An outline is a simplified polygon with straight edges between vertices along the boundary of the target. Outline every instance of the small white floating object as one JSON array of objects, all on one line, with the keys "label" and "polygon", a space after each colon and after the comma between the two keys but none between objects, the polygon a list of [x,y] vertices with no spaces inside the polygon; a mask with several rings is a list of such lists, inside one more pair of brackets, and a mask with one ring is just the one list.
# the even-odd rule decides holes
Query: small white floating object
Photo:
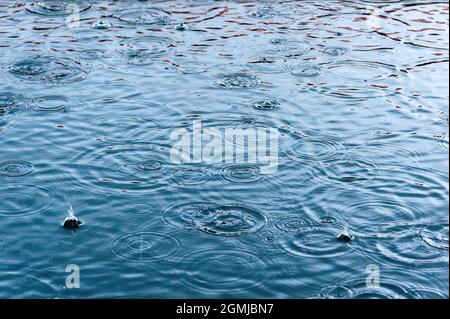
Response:
[{"label": "small white floating object", "polygon": [[67,229],[76,229],[80,227],[83,223],[83,221],[76,217],[75,214],[74,210],[72,206],[71,205],[68,211],[68,216],[67,216],[62,224],[63,227]]},{"label": "small white floating object", "polygon": [[93,24],[93,27],[96,29],[109,29],[111,28],[111,24],[102,20],[99,20],[97,21]]},{"label": "small white floating object", "polygon": [[182,23],[177,24],[175,28],[178,31],[186,31],[187,29],[187,27],[185,23],[181,22]]},{"label": "small white floating object", "polygon": [[337,237],[337,239],[343,242],[349,242],[353,240],[354,238],[348,231],[348,229],[344,229]]}]

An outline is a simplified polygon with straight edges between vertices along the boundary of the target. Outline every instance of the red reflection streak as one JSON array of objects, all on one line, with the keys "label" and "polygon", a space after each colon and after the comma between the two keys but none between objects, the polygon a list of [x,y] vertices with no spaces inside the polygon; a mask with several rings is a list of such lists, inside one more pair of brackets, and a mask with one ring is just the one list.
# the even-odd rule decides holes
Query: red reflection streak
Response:
[{"label": "red reflection streak", "polygon": [[232,38],[241,37],[248,36],[248,34],[235,34],[237,35],[225,36],[221,36],[222,39],[228,39]]},{"label": "red reflection streak", "polygon": [[242,22],[243,21],[229,20],[225,20],[226,23],[232,23],[240,25],[247,26],[255,25],[254,23]]},{"label": "red reflection streak", "polygon": [[[230,11],[231,10],[227,7],[214,7],[209,9],[204,13],[198,16],[192,17],[187,17],[186,20],[192,20],[193,23],[197,23],[209,20],[215,19],[215,18],[224,16],[226,13]],[[208,15],[210,13],[217,10],[221,10],[219,9],[223,9],[222,11],[212,16],[201,18],[199,19],[199,16],[202,16]]]}]

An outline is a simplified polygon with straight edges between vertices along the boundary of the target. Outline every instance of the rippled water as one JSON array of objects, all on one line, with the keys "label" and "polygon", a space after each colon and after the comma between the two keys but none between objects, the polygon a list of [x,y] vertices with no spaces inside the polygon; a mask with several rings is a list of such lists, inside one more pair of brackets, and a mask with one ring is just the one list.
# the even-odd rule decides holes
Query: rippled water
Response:
[{"label": "rippled water", "polygon": [[[0,298],[254,297],[317,298],[448,298],[448,202],[449,144],[448,77],[449,6],[447,1],[214,1],[210,0],[150,1],[64,0],[26,1],[7,0],[0,3],[0,267]],[[228,128],[278,128],[279,167],[275,173],[265,175],[261,166],[253,163],[218,164],[175,164],[170,157],[172,130],[191,129],[193,120],[202,120],[204,127],[220,130]],[[84,224],[75,232],[60,227],[71,204]],[[80,266],[81,289],[65,288],[68,264]],[[67,7],[76,3],[80,12],[80,25],[67,27]],[[377,288],[366,284],[370,269],[380,269],[380,284]],[[246,140],[225,141],[243,149]],[[349,233],[351,242],[340,235]]]}]

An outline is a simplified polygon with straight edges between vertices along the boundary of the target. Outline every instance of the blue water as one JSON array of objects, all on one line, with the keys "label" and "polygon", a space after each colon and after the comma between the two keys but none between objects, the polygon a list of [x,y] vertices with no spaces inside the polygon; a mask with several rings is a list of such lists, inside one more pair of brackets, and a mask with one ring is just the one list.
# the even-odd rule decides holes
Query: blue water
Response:
[{"label": "blue water", "polygon": [[[8,0],[0,2],[0,298],[269,298],[449,298],[448,274],[449,72],[449,6],[447,1],[208,1],[30,1]],[[212,129],[270,127],[280,131],[278,169],[271,174],[263,174],[257,164],[175,164],[170,159],[171,131],[191,127],[195,118]],[[83,224],[78,230],[64,229],[61,225],[71,204]],[[66,287],[67,265],[80,267],[80,288]],[[66,6],[75,2],[80,10],[80,25],[66,25]],[[365,283],[374,271],[379,275],[379,286]],[[347,243],[336,238],[345,229],[353,239]]]}]

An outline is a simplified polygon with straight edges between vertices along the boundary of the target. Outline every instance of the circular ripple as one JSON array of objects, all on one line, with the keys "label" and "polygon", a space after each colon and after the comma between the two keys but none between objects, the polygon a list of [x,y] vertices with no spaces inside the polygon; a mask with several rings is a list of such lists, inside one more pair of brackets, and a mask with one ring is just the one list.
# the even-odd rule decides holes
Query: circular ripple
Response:
[{"label": "circular ripple", "polygon": [[120,116],[118,117],[108,118],[97,120],[90,125],[85,132],[86,137],[91,138],[113,141],[151,141],[161,128],[160,123],[155,120],[138,117],[124,117]]},{"label": "circular ripple", "polygon": [[280,197],[270,197],[265,200],[265,202],[266,204],[276,206],[283,206],[285,204],[286,200],[284,198]]},{"label": "circular ripple", "polygon": [[317,167],[317,172],[316,176],[321,179],[335,182],[344,183],[366,183],[376,178],[380,171],[379,167],[371,163],[359,160],[347,159],[341,159],[326,164],[321,167]]},{"label": "circular ripple", "polygon": [[311,87],[316,89],[322,94],[328,95],[332,97],[337,98],[354,101],[364,101],[375,98],[383,97],[392,95],[395,91],[390,90],[388,85],[384,86],[384,85],[379,86],[371,84],[363,84],[355,83],[355,81],[350,82],[342,80],[338,82],[321,84],[318,86],[312,85]]},{"label": "circular ripple", "polygon": [[419,220],[424,217],[424,212],[415,205],[410,205],[396,201],[379,199],[368,199],[363,201],[352,203],[345,206],[341,209],[342,215],[346,222],[354,226],[359,231],[366,236],[372,236],[379,237],[384,234],[386,225],[403,225],[403,223],[412,222]]},{"label": "circular ripple", "polygon": [[383,174],[380,174],[377,179],[373,181],[375,185],[371,185],[371,189],[379,194],[392,195],[398,198],[411,198],[410,194],[414,194],[414,198],[418,199],[431,198],[435,200],[440,200],[446,202],[448,197],[448,172],[444,174],[437,170],[423,169],[416,166],[409,166],[405,164],[402,164],[398,166],[383,166]]},{"label": "circular ripple", "polygon": [[183,266],[184,273],[181,274],[182,280],[189,286],[196,290],[211,293],[235,293],[239,291],[247,290],[264,284],[268,278],[268,265],[262,260],[256,256],[248,252],[240,250],[222,248],[219,250],[210,249],[198,251],[185,256],[180,262]]},{"label": "circular ripple", "polygon": [[28,60],[22,60],[17,62],[11,66],[10,65],[9,71],[18,75],[28,76],[32,76],[41,74],[46,72],[47,70],[46,66],[47,62],[45,59],[30,59]]},{"label": "circular ripple", "polygon": [[337,237],[341,231],[339,228],[330,226],[326,226],[322,227],[316,227],[304,228],[290,236],[285,237],[279,242],[282,249],[293,256],[302,257],[327,258],[340,256],[351,252],[352,242],[342,242],[337,239]]},{"label": "circular ripple", "polygon": [[16,110],[24,109],[27,108],[29,101],[25,96],[16,94],[6,93],[0,93],[0,115],[4,113]]},{"label": "circular ripple", "polygon": [[[73,41],[81,43],[88,46],[89,43],[105,41],[109,41],[111,40],[106,33],[103,33],[93,28],[81,28],[76,30],[78,31],[71,34],[74,38]],[[96,47],[94,48],[89,48],[89,49],[85,47],[84,49],[101,50],[101,49]],[[78,49],[83,50],[83,47]],[[79,48],[73,48],[76,50]]]},{"label": "circular ripple", "polygon": [[260,212],[250,208],[238,205],[221,205],[199,202],[201,203],[191,203],[175,205],[166,211],[165,220],[172,225],[178,227],[195,229],[211,235],[226,237],[232,237],[248,235],[259,231],[265,227],[267,222],[265,215]]},{"label": "circular ripple", "polygon": [[57,197],[52,189],[40,186],[33,185],[13,184],[8,184],[0,183],[0,217],[19,217],[43,213],[51,208],[52,204],[50,199]]},{"label": "circular ripple", "polygon": [[146,215],[151,213],[155,211],[155,207],[151,205],[143,203],[134,203],[136,204],[129,205],[125,210],[127,214],[134,215]]},{"label": "circular ripple", "polygon": [[288,38],[280,37],[275,37],[270,40],[270,43],[274,45],[283,45],[289,42],[290,40]]},{"label": "circular ripple", "polygon": [[139,176],[143,173],[147,173],[158,172],[162,170],[164,166],[164,163],[157,161],[149,160],[147,161],[142,161],[129,164],[126,164],[120,165],[116,167],[116,171],[121,174],[130,176],[134,176],[138,177]]},{"label": "circular ripple", "polygon": [[288,60],[293,60],[302,58],[309,50],[300,43],[290,43],[290,42],[285,45],[270,49],[264,51],[260,57],[269,57],[277,60],[280,67],[283,66],[285,67],[284,71],[288,71],[291,67]]},{"label": "circular ripple", "polygon": [[277,100],[273,99],[275,100],[262,100],[252,101],[250,102],[250,106],[254,109],[260,111],[272,111],[277,110],[281,108],[281,102]]},{"label": "circular ripple", "polygon": [[176,172],[169,178],[169,181],[178,185],[188,186],[201,185],[207,183],[211,178],[211,174],[207,170],[191,168],[183,169]]},{"label": "circular ripple", "polygon": [[345,60],[334,63],[328,69],[330,70],[336,75],[340,78],[348,79],[354,81],[375,81],[384,80],[388,78],[394,78],[398,77],[397,70],[395,66],[386,64],[384,63],[367,61]]},{"label": "circular ripple", "polygon": [[67,98],[63,96],[59,96],[53,95],[55,96],[44,96],[34,99],[33,104],[33,109],[38,110],[36,111],[51,112],[65,111],[69,109],[71,105],[71,101]]},{"label": "circular ripple", "polygon": [[71,6],[76,5],[77,12],[82,12],[87,10],[91,7],[91,3],[87,0],[79,0],[75,2],[70,0],[45,0],[43,1],[32,2],[26,4],[26,10],[32,13],[43,15],[55,16],[62,15],[69,15],[71,12]]},{"label": "circular ripple", "polygon": [[323,50],[323,52],[326,54],[332,56],[340,56],[344,55],[348,53],[348,49],[343,47],[328,47]]},{"label": "circular ripple", "polygon": [[220,206],[210,207],[202,212],[203,214],[203,218],[193,221],[197,229],[208,234],[219,236],[228,237],[242,236],[258,232],[260,230],[265,227],[267,221],[265,216],[260,212],[243,206],[233,205],[226,205]]},{"label": "circular ripple", "polygon": [[247,73],[234,73],[230,74],[223,74],[218,76],[215,81],[215,86],[226,89],[252,89],[257,87],[261,85],[261,80],[257,76]]},{"label": "circular ripple", "polygon": [[[209,128],[215,128],[219,130],[223,130],[227,128],[253,128],[257,122],[255,118],[251,117],[246,117],[242,117],[218,118],[204,118],[202,121],[202,127]],[[188,123],[188,126],[191,127],[193,123]],[[231,140],[231,136],[229,139]]]},{"label": "circular ripple", "polygon": [[71,59],[51,56],[38,56],[18,61],[9,66],[8,71],[13,75],[23,80],[30,81],[38,81],[46,83],[57,84],[73,83],[74,82],[82,81],[87,73],[86,67],[79,62]]},{"label": "circular ripple", "polygon": [[260,181],[264,177],[261,172],[259,166],[247,165],[232,165],[221,170],[221,175],[223,179],[233,182],[238,183],[250,183]]},{"label": "circular ripple", "polygon": [[291,70],[291,74],[298,77],[315,77],[321,74],[321,70],[318,66],[305,64],[300,64],[302,65],[297,65],[292,68]]},{"label": "circular ripple", "polygon": [[163,163],[156,161],[142,161],[144,162],[139,162],[135,164],[136,170],[143,172],[152,172],[161,170],[163,166]]},{"label": "circular ripple", "polygon": [[253,70],[257,72],[273,74],[286,72],[289,68],[289,64],[283,56],[279,55],[275,55],[263,54],[252,58],[247,61],[247,66]]},{"label": "circular ripple", "polygon": [[405,299],[410,298],[407,289],[402,286],[399,282],[383,276],[382,281],[379,287],[367,287],[365,281],[360,279],[337,285],[329,286],[321,290],[320,297],[326,299]]},{"label": "circular ripple", "polygon": [[436,138],[438,142],[437,145],[437,149],[440,151],[447,151],[448,153],[449,147],[449,136],[447,135],[440,135],[435,137]]},{"label": "circular ripple", "polygon": [[[157,146],[143,143],[125,144],[97,144],[88,145],[72,153],[67,160],[69,164],[66,170],[72,176],[64,178],[69,180],[78,187],[85,189],[87,188],[103,194],[120,193],[120,194],[135,193],[145,193],[154,191],[166,185],[165,180],[168,173],[168,165],[163,151]],[[79,173],[81,170],[83,174]]]},{"label": "circular ripple", "polygon": [[107,57],[107,51],[106,51],[102,49],[87,49],[79,51],[79,55],[82,59],[91,60],[97,60],[102,59]]},{"label": "circular ripple", "polygon": [[448,127],[449,123],[449,113],[447,112],[439,112],[437,115],[437,120],[442,123],[447,125]]},{"label": "circular ripple", "polygon": [[[222,123],[216,122],[218,123],[213,126],[221,129],[225,129],[228,127],[233,127],[238,129],[242,128],[243,130],[250,129],[247,134],[225,134],[225,141],[226,145],[232,146],[241,152],[247,152],[248,148],[248,145],[257,145],[261,142],[257,139],[261,134],[266,135],[267,146],[271,146],[278,145],[279,152],[284,156],[297,158],[298,156],[294,147],[305,136],[302,131],[294,127],[286,125],[281,125],[272,121],[268,117],[264,121],[251,118],[243,118],[239,121],[222,121]],[[249,102],[250,108],[254,101]],[[266,167],[260,166],[261,171]],[[253,134],[252,130],[257,132],[257,134]]]},{"label": "circular ripple", "polygon": [[331,216],[324,216],[319,218],[319,223],[324,224],[330,224],[335,225],[339,223],[339,221],[335,218]]},{"label": "circular ripple", "polygon": [[417,288],[409,289],[408,291],[412,298],[419,299],[448,299],[448,294],[437,289],[429,288],[421,287],[423,288]]},{"label": "circular ripple", "polygon": [[449,248],[449,227],[448,223],[446,224],[441,224],[429,225],[421,229],[418,234],[420,239],[430,246],[437,249],[448,250]]},{"label": "circular ripple", "polygon": [[156,8],[139,8],[137,9],[130,9],[122,10],[113,14],[114,17],[121,21],[132,24],[148,24],[165,25],[169,23],[170,13],[166,11]]},{"label": "circular ripple", "polygon": [[265,6],[259,6],[248,11],[247,14],[249,17],[259,19],[266,19],[274,17],[278,15],[279,14],[274,7],[267,5],[263,5]]},{"label": "circular ripple", "polygon": [[165,259],[176,253],[180,245],[179,241],[173,237],[165,234],[150,232],[139,232],[130,234],[123,235],[113,240],[111,244],[111,251],[120,258],[135,261],[153,261]]},{"label": "circular ripple", "polygon": [[164,55],[171,49],[172,45],[171,40],[168,38],[153,36],[143,36],[145,37],[140,37],[129,40],[121,44],[120,47],[119,52],[127,59],[127,63],[131,65],[148,65],[153,63],[155,59],[160,57]]},{"label": "circular ripple", "polygon": [[288,150],[288,154],[298,159],[305,160],[321,161],[323,162],[328,161],[332,161],[342,157],[342,153],[345,149],[345,148],[340,139],[336,137],[332,136],[306,136],[301,138]]},{"label": "circular ripple", "polygon": [[[371,7],[367,6],[363,6],[358,9],[354,8],[350,11],[340,10],[328,13],[323,12],[314,18],[314,38],[317,39],[328,40],[333,39],[331,40],[341,39],[348,42],[352,39],[360,37],[363,32],[373,31],[373,27],[371,27],[371,20],[373,11]],[[383,19],[381,23],[386,23]]]},{"label": "circular ripple", "polygon": [[190,202],[188,203],[183,203],[172,206],[166,210],[164,216],[164,220],[169,224],[175,227],[185,229],[195,229],[195,225],[194,221],[203,218],[203,211],[214,205],[213,203],[203,202]]},{"label": "circular ripple", "polygon": [[194,61],[196,62],[184,62],[179,65],[177,64],[175,67],[176,70],[184,74],[199,74],[208,72],[208,65],[201,62],[200,62]]},{"label": "circular ripple", "polygon": [[298,216],[292,215],[288,215],[290,216],[285,216],[275,219],[274,224],[276,228],[284,232],[293,233],[300,232],[306,229],[316,226],[317,228],[318,224],[313,221],[307,218],[305,218]]},{"label": "circular ripple", "polygon": [[[382,227],[379,231],[378,238],[368,241],[365,247],[369,253],[374,252],[373,248],[382,256],[397,262],[403,265],[417,265],[441,263],[448,263],[448,234],[439,233],[431,234],[426,230],[431,228],[426,227],[423,234],[417,225],[398,225]],[[430,244],[438,246],[440,247],[431,246]],[[447,249],[443,247],[447,244]],[[446,226],[448,231],[448,223]]]},{"label": "circular ripple", "polygon": [[33,164],[28,162],[22,161],[10,161],[6,162],[0,163],[0,176],[13,177],[20,177],[32,174],[35,170],[35,168]]}]

